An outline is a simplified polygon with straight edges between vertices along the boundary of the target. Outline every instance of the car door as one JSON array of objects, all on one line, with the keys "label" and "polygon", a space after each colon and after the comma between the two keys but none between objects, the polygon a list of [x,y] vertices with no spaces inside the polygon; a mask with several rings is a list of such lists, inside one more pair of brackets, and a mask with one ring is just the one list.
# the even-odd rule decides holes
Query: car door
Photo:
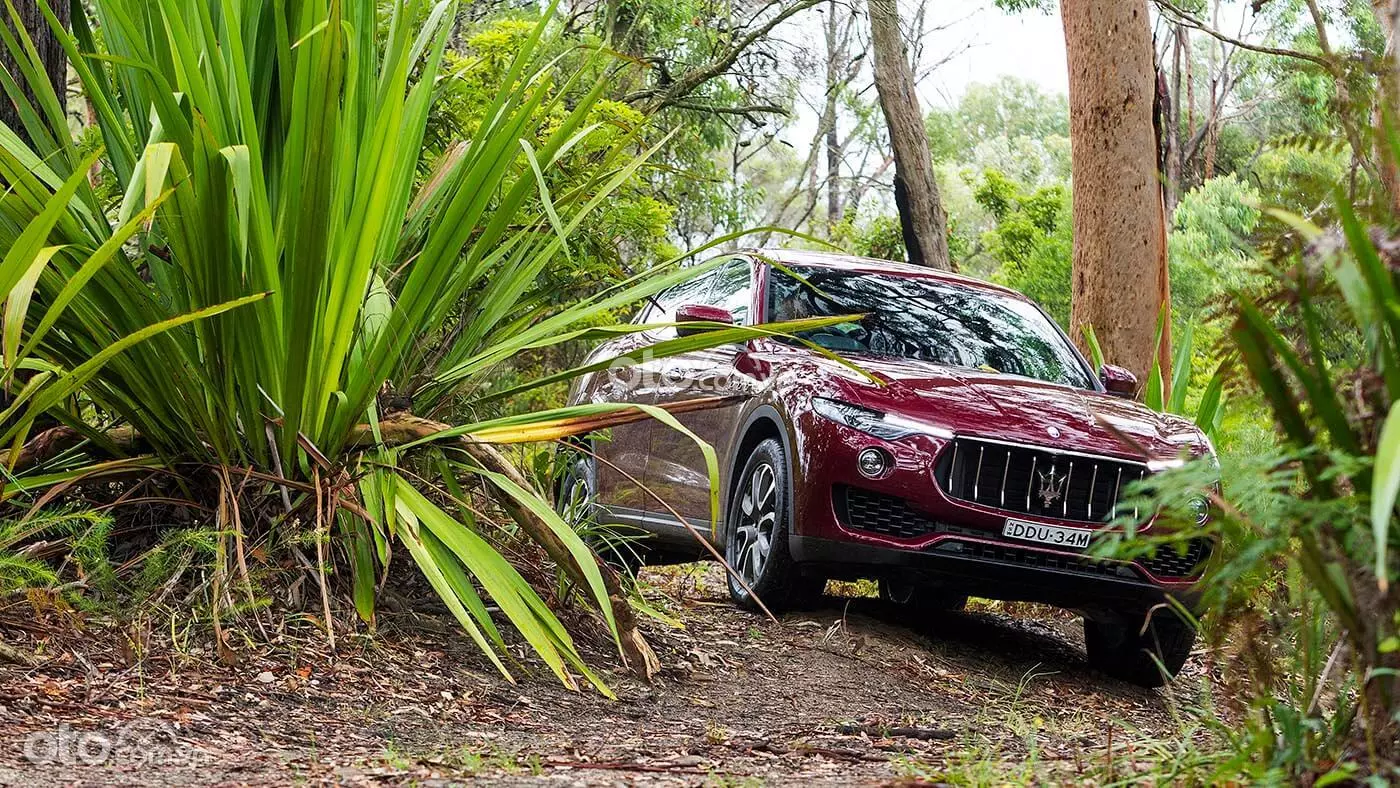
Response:
[{"label": "car door", "polygon": [[[656,508],[655,499],[645,491],[648,454],[655,421],[647,419],[615,427],[595,441],[598,499],[608,513],[610,521],[648,529],[647,514]],[[593,402],[658,403],[658,382],[664,372],[664,360],[651,357],[644,353],[636,361],[620,362],[594,374],[599,376],[591,391]],[[678,307],[707,297],[715,273],[711,271],[697,278],[678,284],[656,296],[642,311],[635,322],[646,324],[663,324],[673,322]],[[637,333],[610,345],[609,352],[614,356],[634,351],[675,336],[674,327],[661,327]]]},{"label": "car door", "polygon": [[[701,448],[691,438],[666,425],[653,424],[646,483],[670,507],[652,513],[676,526],[674,514],[678,514],[705,532],[709,531],[711,482]],[[747,348],[741,342],[676,355],[660,362],[663,371],[654,395],[658,404],[674,403],[696,398],[741,395],[751,390],[753,381],[736,370],[736,360]],[[753,311],[753,263],[742,256],[718,267],[714,284],[703,304],[729,309],[738,325],[748,325]],[[735,433],[740,401],[726,406],[678,415],[678,420],[702,440],[714,447],[719,457],[724,458]],[[676,536],[684,541],[694,540],[688,529],[681,527]]]}]

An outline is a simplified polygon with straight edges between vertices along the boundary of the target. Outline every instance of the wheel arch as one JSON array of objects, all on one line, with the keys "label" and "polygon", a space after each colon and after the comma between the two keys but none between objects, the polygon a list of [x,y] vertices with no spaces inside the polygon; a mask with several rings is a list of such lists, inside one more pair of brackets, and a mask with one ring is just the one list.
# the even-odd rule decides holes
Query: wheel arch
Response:
[{"label": "wheel arch", "polygon": [[728,459],[728,471],[722,499],[724,521],[719,531],[721,548],[728,539],[728,514],[737,477],[754,448],[767,438],[777,438],[788,462],[787,474],[787,498],[790,517],[795,500],[795,473],[793,465],[794,452],[789,431],[786,427],[786,419],[774,406],[764,404],[755,409],[748,415],[739,431],[734,450]]}]

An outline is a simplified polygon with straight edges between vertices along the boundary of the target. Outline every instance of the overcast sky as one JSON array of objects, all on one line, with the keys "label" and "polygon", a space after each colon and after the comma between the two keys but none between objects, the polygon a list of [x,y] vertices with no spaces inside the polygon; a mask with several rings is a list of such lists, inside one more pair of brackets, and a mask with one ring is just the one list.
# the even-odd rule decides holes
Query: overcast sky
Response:
[{"label": "overcast sky", "polygon": [[[921,79],[917,86],[923,109],[955,106],[970,83],[987,83],[1009,74],[1038,83],[1049,92],[1068,93],[1068,72],[1062,26],[1058,12],[1047,14],[1034,11],[1011,15],[996,8],[990,0],[900,0],[901,12],[907,25],[918,2],[928,3],[928,17],[920,72],[943,59],[948,59]],[[815,70],[805,75],[803,89],[806,100],[799,102],[784,137],[805,156],[807,143],[819,123],[821,95],[825,87],[823,71]],[[794,20],[789,39],[816,52],[824,52],[823,15],[809,12]]]},{"label": "overcast sky", "polygon": [[1058,13],[1027,12],[1019,14],[1008,14],[995,8],[989,0],[936,0],[929,5],[929,27],[948,24],[947,29],[930,34],[925,43],[925,62],[932,63],[949,53],[965,49],[919,84],[921,97],[926,103],[948,106],[960,97],[970,82],[990,82],[1004,73],[1034,81],[1053,92],[1068,92],[1068,74],[1061,21]]}]

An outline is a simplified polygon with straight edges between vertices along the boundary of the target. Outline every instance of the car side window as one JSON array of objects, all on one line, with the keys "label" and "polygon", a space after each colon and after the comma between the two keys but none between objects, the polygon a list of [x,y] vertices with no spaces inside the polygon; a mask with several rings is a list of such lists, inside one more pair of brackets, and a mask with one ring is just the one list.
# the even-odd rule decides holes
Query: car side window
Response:
[{"label": "car side window", "polygon": [[751,266],[747,260],[736,259],[720,267],[715,278],[715,284],[707,303],[728,310],[733,316],[736,325],[747,325],[749,321],[750,306],[752,298],[751,273]]},{"label": "car side window", "polygon": [[[677,308],[690,304],[707,304],[710,290],[714,282],[717,269],[712,270],[698,277],[678,284],[657,295],[653,301],[643,313],[641,323],[661,323],[674,322]],[[653,331],[658,338],[665,339],[676,336],[673,326]]]}]

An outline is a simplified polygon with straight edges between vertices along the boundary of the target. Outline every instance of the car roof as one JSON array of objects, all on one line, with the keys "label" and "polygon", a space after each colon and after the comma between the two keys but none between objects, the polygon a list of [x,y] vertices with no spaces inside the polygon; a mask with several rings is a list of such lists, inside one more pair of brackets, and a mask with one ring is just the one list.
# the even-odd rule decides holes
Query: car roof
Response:
[{"label": "car roof", "polygon": [[848,254],[800,250],[765,248],[740,249],[740,253],[775,262],[785,266],[797,266],[820,267],[871,273],[880,273],[903,277],[927,278],[1000,293],[1024,300],[1029,300],[1022,294],[1006,287],[972,277],[922,266]]}]

